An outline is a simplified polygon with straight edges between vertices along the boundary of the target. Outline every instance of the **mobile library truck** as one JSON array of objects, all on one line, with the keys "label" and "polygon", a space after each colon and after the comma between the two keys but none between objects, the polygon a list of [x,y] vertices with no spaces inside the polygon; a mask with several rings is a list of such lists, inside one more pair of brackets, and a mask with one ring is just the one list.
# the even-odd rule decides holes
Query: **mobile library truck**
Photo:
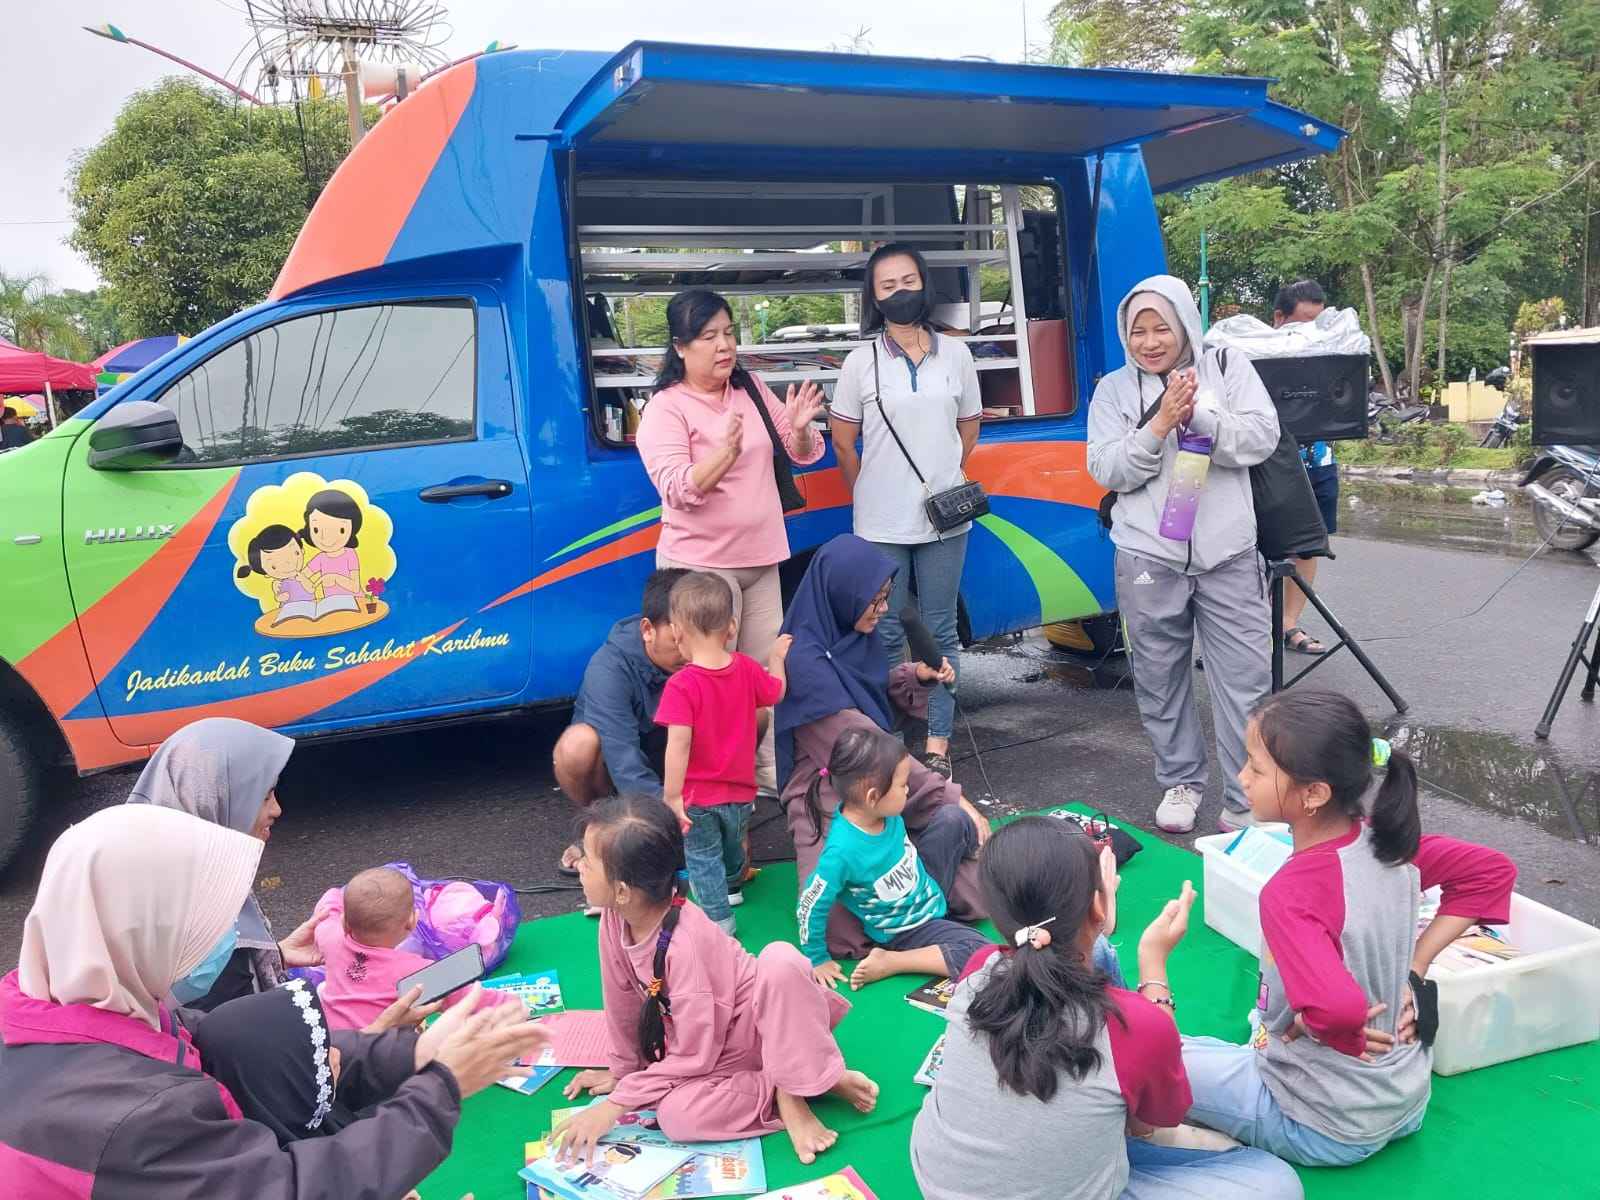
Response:
[{"label": "mobile library truck", "polygon": [[[616,54],[504,51],[447,70],[395,107],[352,152],[318,200],[268,300],[186,341],[36,443],[0,459],[0,863],[14,853],[55,759],[87,772],[141,759],[177,728],[204,715],[234,715],[305,738],[488,715],[569,700],[610,623],[635,610],[658,536],[659,503],[630,439],[662,350],[629,337],[630,298],[707,285],[736,299],[856,291],[870,246],[894,238],[926,248],[941,323],[971,340],[988,416],[970,466],[993,499],[971,542],[962,596],[962,633],[974,639],[1112,609],[1111,548],[1096,524],[1099,490],[1085,470],[1086,405],[1096,378],[1122,361],[1113,308],[1129,285],[1165,268],[1155,194],[1335,149],[1341,132],[1269,100],[1264,80],[636,43]],[[741,346],[742,362],[772,383],[832,379],[853,343],[834,327]],[[787,519],[796,559],[850,525],[849,497],[831,456],[798,476],[807,504]]]}]

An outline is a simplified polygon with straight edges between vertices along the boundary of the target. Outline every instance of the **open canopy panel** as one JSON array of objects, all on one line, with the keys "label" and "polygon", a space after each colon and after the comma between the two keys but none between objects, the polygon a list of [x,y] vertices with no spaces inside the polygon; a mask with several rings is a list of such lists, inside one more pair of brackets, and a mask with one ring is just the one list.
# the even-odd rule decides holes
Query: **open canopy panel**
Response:
[{"label": "open canopy panel", "polygon": [[1267,100],[1267,79],[1184,75],[639,43],[621,52],[582,89],[557,123],[569,142],[580,149],[580,170],[690,174],[727,169],[741,160],[751,170],[817,165],[818,152],[828,153],[840,169],[864,160],[943,172],[963,162],[1010,163],[1017,171],[1047,173],[1050,163],[1119,145],[1161,140],[1156,156],[1164,188],[1182,186],[1185,173],[1208,178],[1336,148],[1339,131]]}]

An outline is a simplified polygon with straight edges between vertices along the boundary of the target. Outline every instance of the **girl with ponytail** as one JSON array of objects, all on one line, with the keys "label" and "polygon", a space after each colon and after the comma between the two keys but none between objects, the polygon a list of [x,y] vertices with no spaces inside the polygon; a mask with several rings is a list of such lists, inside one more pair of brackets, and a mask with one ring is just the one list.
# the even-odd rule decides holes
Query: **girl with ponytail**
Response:
[{"label": "girl with ponytail", "polygon": [[1154,1128],[1179,1126],[1190,1100],[1165,964],[1186,930],[1195,892],[1188,883],[1145,930],[1137,945],[1141,981],[1134,992],[1121,988],[1114,955],[1101,937],[1110,902],[1095,846],[1075,823],[1026,816],[992,835],[979,860],[985,902],[1006,944],[975,958],[949,1005],[943,1064],[913,1126],[912,1165],[925,1200],[953,1200],[974,1195],[974,1180],[983,1180],[982,1194],[1017,1200],[1113,1200],[1119,1196],[1299,1200],[1303,1193],[1292,1168],[1268,1154],[1192,1129],[1151,1139]]},{"label": "girl with ponytail", "polygon": [[680,1142],[723,1141],[786,1130],[805,1164],[833,1145],[839,1136],[816,1118],[807,1100],[825,1094],[839,1095],[864,1114],[874,1108],[879,1087],[862,1073],[848,1069],[831,1032],[850,1005],[813,981],[805,958],[791,945],[776,942],[754,957],[684,896],[684,840],[677,817],[656,797],[618,797],[596,803],[583,815],[579,875],[587,903],[602,910],[599,949],[610,1066],[580,1073],[565,1089],[569,1100],[585,1091],[604,1098],[555,1131],[561,1157],[593,1162],[597,1142],[627,1112],[653,1108],[665,1135]]},{"label": "girl with ponytail", "polygon": [[902,742],[883,730],[871,725],[846,730],[836,739],[827,764],[805,793],[805,808],[814,831],[823,828],[822,786],[831,783],[839,804],[815,867],[802,887],[797,912],[801,943],[818,982],[834,988],[847,977],[828,951],[826,934],[829,916],[838,902],[857,917],[874,945],[847,978],[853,990],[896,973],[958,976],[974,953],[991,944],[977,929],[947,918],[947,898],[963,860],[978,849],[977,827],[952,809],[951,818],[925,828],[919,842],[913,845],[904,820],[913,761]]},{"label": "girl with ponytail", "polygon": [[[1473,924],[1505,924],[1517,871],[1507,857],[1495,850],[1421,831],[1415,768],[1406,753],[1375,737],[1355,703],[1333,692],[1296,689],[1269,697],[1257,706],[1247,727],[1247,762],[1238,776],[1255,821],[1287,822],[1295,852],[1262,889],[1259,901],[1263,940],[1260,983],[1250,1045],[1234,1045],[1209,1038],[1185,1038],[1184,1057],[1195,1099],[1189,1118],[1303,1165],[1338,1166],[1360,1161],[1421,1126],[1430,1094],[1432,1040],[1438,1020],[1434,985],[1424,979],[1435,955]],[[1417,935],[1420,893],[1437,885],[1443,892],[1437,916]],[[1374,789],[1377,768],[1387,768]]]}]

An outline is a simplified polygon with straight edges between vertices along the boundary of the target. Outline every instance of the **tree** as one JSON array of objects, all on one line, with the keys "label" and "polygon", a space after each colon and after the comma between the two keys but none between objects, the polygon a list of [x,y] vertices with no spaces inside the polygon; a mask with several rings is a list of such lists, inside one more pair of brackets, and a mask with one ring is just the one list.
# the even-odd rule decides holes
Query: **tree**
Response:
[{"label": "tree", "polygon": [[1123,0],[1060,0],[1046,17],[1052,35],[1047,57],[1052,64],[1066,66],[1117,67],[1157,71],[1181,69],[1184,59],[1181,37],[1188,5],[1187,0],[1152,0],[1148,3],[1130,4]]},{"label": "tree", "polygon": [[0,334],[18,346],[62,358],[81,361],[93,357],[97,350],[76,318],[75,301],[69,300],[66,294],[54,292],[43,275],[10,275],[0,272]]},{"label": "tree", "polygon": [[70,240],[116,292],[119,314],[130,337],[197,332],[265,296],[320,190],[349,147],[343,105],[332,101],[306,102],[292,111],[248,108],[187,80],[169,80],[128,100],[109,135],[76,161],[69,186],[77,224]]}]

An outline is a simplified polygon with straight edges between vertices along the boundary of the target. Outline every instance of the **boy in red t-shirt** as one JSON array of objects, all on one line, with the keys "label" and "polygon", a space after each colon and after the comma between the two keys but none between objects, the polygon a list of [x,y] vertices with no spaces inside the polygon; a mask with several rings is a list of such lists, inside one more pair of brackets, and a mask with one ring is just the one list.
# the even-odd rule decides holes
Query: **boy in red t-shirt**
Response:
[{"label": "boy in red t-shirt", "polygon": [[729,900],[729,883],[743,880],[746,868],[744,840],[757,789],[755,767],[758,710],[775,706],[786,694],[785,661],[792,637],[780,636],[770,652],[766,671],[751,658],[726,648],[736,634],[732,589],[721,577],[707,572],[691,572],[674,584],[670,597],[670,617],[682,654],[689,662],[666,683],[654,720],[668,729],[664,783],[664,802],[676,813],[684,829],[687,871],[697,902],[710,918],[731,935],[736,927]]}]

